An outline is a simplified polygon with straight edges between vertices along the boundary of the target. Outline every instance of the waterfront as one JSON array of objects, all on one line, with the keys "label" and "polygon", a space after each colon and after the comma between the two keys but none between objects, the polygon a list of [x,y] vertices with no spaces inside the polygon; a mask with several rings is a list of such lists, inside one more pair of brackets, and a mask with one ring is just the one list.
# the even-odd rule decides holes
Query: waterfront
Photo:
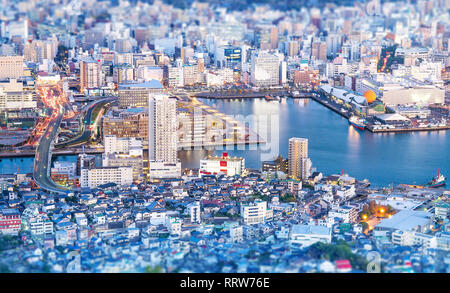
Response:
[{"label": "waterfront", "polygon": [[[310,99],[284,99],[280,102],[261,99],[235,100],[201,100],[207,104],[213,106],[225,114],[234,115],[236,119],[244,119],[249,122],[251,129],[255,130],[255,120],[262,117],[274,119],[271,124],[272,129],[268,129],[268,144],[256,146],[229,146],[215,151],[199,150],[180,151],[179,156],[182,161],[182,168],[198,168],[200,159],[209,154],[219,154],[223,151],[227,151],[230,155],[244,157],[248,168],[261,168],[261,161],[271,159],[279,153],[286,158],[288,153],[288,139],[295,136],[309,138],[309,152],[314,167],[326,174],[338,173],[342,170],[359,179],[369,179],[372,184],[377,186],[402,183],[413,184],[423,184],[435,176],[439,167],[443,174],[450,176],[450,134],[445,131],[418,132],[404,133],[371,133],[367,131],[362,132],[350,126],[345,118]],[[33,158],[29,157],[22,158],[3,158],[0,162],[0,173],[5,174],[11,174],[17,172],[18,167],[20,173],[32,173]],[[65,160],[76,161],[76,156],[60,156],[57,160]],[[254,113],[259,115],[249,116]]]},{"label": "waterfront", "polygon": [[[269,102],[263,99],[239,100],[201,100],[210,105],[212,105],[225,114],[242,116],[252,124],[256,117],[247,118],[250,114],[269,115],[279,118],[278,133],[279,140],[273,141],[269,140],[269,145],[260,145],[257,150],[241,150],[242,146],[234,147],[235,150],[227,150],[231,156],[243,156],[246,160],[246,166],[250,168],[261,168],[261,157],[265,160],[269,153],[268,149],[278,149],[280,154],[287,158],[288,152],[288,139],[295,136],[309,138],[309,153],[314,167],[326,174],[336,173],[343,170],[359,179],[369,179],[372,184],[378,186],[391,184],[410,183],[423,184],[436,175],[438,167],[447,177],[450,171],[450,134],[445,131],[416,132],[404,133],[371,133],[367,131],[362,132],[350,126],[345,118],[310,99],[284,99],[280,102],[274,101]],[[198,168],[198,160],[208,152],[205,151],[187,151],[181,154],[184,168]]]}]

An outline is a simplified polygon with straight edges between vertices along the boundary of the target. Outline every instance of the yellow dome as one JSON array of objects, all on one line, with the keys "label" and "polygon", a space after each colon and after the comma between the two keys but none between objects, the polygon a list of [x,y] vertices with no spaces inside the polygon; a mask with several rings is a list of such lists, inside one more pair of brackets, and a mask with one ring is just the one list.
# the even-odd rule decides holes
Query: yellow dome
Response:
[{"label": "yellow dome", "polygon": [[364,93],[364,96],[369,104],[375,101],[376,99],[376,95],[374,91],[370,90],[369,90]]}]

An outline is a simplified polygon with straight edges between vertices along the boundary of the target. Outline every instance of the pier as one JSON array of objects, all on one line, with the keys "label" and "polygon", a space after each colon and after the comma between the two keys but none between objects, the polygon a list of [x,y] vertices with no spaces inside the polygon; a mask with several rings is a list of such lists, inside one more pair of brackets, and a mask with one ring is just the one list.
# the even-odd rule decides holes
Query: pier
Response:
[{"label": "pier", "polygon": [[275,97],[280,96],[296,98],[313,98],[313,92],[306,92],[298,90],[293,90],[281,89],[279,90],[266,90],[260,91],[240,92],[242,93],[236,92],[201,92],[193,94],[196,98],[215,99],[243,99],[262,98],[271,97],[268,99]]},{"label": "pier", "polygon": [[373,128],[372,124],[371,126],[366,126],[367,130],[373,133],[378,133],[403,132],[422,131],[431,131],[450,130],[450,125],[444,126],[421,127],[401,128],[381,129],[373,129]]}]

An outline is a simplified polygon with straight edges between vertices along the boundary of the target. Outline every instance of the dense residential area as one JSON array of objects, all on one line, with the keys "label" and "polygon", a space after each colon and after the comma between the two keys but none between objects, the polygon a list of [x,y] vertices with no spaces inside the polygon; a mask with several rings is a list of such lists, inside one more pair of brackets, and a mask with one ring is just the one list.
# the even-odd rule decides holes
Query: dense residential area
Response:
[{"label": "dense residential area", "polygon": [[[30,182],[9,178],[4,185],[0,224],[2,230],[1,245],[1,271],[34,272],[45,270],[51,272],[65,272],[75,256],[79,257],[80,270],[87,272],[143,272],[156,269],[167,272],[329,272],[366,271],[370,256],[375,252],[381,268],[384,272],[448,272],[450,237],[448,219],[449,208],[448,191],[395,189],[376,190],[365,188],[355,190],[354,178],[343,175],[328,176],[318,181],[314,187],[301,188],[296,181],[276,178],[268,179],[264,173],[251,173],[246,176],[211,176],[166,180],[156,184],[142,184],[123,187],[111,184],[83,190],[79,193],[55,196],[32,188]],[[420,206],[429,206],[429,212],[423,211]]]}]

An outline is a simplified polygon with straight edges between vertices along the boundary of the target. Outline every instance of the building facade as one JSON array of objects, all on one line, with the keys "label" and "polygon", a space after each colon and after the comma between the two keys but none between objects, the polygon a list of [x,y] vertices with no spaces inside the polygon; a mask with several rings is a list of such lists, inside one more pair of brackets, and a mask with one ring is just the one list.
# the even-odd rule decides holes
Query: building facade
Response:
[{"label": "building facade", "polygon": [[304,138],[290,138],[289,141],[289,156],[288,160],[289,166],[289,177],[304,180],[308,178],[311,174],[311,169],[312,165],[311,161],[308,156],[308,139]]},{"label": "building facade", "polygon": [[178,140],[177,133],[176,100],[166,95],[158,95],[150,94],[148,99],[149,111],[149,175],[150,179],[179,177],[181,174],[181,164],[177,157],[177,150]]}]

